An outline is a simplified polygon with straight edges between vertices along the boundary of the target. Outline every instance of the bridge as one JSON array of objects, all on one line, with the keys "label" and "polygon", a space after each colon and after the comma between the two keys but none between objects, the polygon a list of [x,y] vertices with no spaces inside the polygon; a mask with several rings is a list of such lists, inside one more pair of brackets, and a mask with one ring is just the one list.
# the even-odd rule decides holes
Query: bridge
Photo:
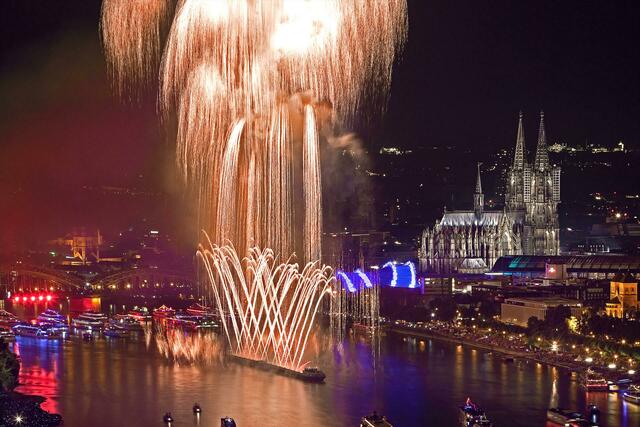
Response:
[{"label": "bridge", "polygon": [[168,286],[182,287],[192,285],[195,281],[195,276],[194,272],[185,270],[176,270],[148,267],[123,270],[94,279],[91,284],[94,290],[112,290],[158,288]]},{"label": "bridge", "polygon": [[36,279],[40,287],[47,288],[54,287],[58,289],[83,289],[85,282],[81,278],[50,267],[19,262],[13,263],[4,263],[0,264],[0,283],[8,286],[12,284],[19,286],[24,283],[21,281],[25,278]]},{"label": "bridge", "polygon": [[195,272],[186,270],[177,270],[149,267],[137,267],[101,274],[87,282],[82,278],[70,273],[50,267],[21,262],[0,263],[0,284],[8,290],[15,292],[45,290],[76,291],[90,289],[97,292],[136,289],[174,287],[192,286],[195,282]]}]

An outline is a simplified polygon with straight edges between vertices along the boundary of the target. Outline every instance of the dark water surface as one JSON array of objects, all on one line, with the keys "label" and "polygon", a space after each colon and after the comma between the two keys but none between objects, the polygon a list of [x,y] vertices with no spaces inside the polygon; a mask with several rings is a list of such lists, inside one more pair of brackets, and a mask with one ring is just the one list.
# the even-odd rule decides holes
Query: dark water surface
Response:
[{"label": "dark water surface", "polygon": [[[469,396],[483,407],[497,426],[544,426],[547,406],[556,405],[584,410],[587,403],[595,402],[606,416],[604,425],[640,427],[640,407],[626,402],[616,393],[593,393],[586,397],[574,378],[557,369],[533,363],[504,363],[496,356],[474,349],[436,341],[407,339],[396,335],[382,337],[376,357],[370,342],[360,337],[346,338],[339,347],[330,345],[328,340],[311,339],[308,353],[327,374],[326,384],[305,384],[300,381],[247,367],[217,363],[175,363],[162,356],[153,344],[146,346],[144,334],[124,339],[97,339],[90,343],[77,339],[48,341],[19,337],[14,346],[23,360],[20,392],[42,395],[48,398],[44,408],[64,415],[64,426],[162,426],[162,414],[170,410],[176,421],[175,426],[218,426],[220,417],[226,415],[234,417],[239,427],[261,426],[357,426],[360,417],[374,410],[387,415],[395,426],[457,426],[457,407]],[[203,414],[199,420],[192,415],[191,408],[196,400],[203,407]]]}]

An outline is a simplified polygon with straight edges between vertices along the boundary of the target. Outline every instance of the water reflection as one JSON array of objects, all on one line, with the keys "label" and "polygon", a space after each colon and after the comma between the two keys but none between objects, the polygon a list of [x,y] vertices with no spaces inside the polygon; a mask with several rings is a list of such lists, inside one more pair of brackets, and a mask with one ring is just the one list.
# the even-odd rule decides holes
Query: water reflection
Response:
[{"label": "water reflection", "polygon": [[[98,427],[127,424],[126,416],[135,417],[135,425],[161,425],[162,414],[171,410],[176,420],[175,426],[199,425],[217,425],[221,416],[232,415],[240,426],[311,426],[320,425],[357,426],[360,416],[375,410],[388,415],[395,425],[406,426],[431,425],[457,426],[457,407],[469,396],[483,406],[497,425],[520,426],[545,425],[546,409],[552,404],[584,410],[589,402],[598,405],[608,426],[640,426],[640,407],[626,403],[616,394],[597,393],[585,395],[574,378],[559,370],[532,363],[505,363],[499,356],[466,347],[428,340],[418,341],[390,335],[379,341],[380,353],[372,352],[372,341],[357,335],[350,335],[337,346],[318,331],[309,348],[309,358],[317,361],[327,375],[326,384],[308,384],[248,367],[221,363],[216,336],[149,330],[126,339],[46,341],[19,337],[14,347],[23,360],[20,391],[47,396],[46,408],[63,414],[66,425],[90,425]],[[190,409],[196,400],[204,408],[200,420],[194,417]]]},{"label": "water reflection", "polygon": [[224,353],[225,348],[224,343],[219,340],[219,335],[212,331],[187,332],[179,328],[170,327],[158,322],[154,323],[148,322],[143,327],[147,351],[151,345],[155,344],[155,349],[164,357],[176,363],[190,363],[211,364],[215,362],[223,363]]}]

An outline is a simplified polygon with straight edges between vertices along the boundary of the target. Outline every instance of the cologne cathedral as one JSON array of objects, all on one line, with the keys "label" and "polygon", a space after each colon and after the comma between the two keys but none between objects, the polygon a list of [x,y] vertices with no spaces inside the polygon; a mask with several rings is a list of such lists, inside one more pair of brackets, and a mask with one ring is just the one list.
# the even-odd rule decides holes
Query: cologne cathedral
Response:
[{"label": "cologne cathedral", "polygon": [[477,272],[489,270],[498,258],[505,255],[559,255],[559,224],[557,207],[560,202],[560,167],[550,167],[543,114],[541,111],[536,152],[532,163],[527,162],[522,116],[520,112],[513,163],[507,173],[506,190],[504,208],[500,210],[485,210],[479,164],[478,169],[472,210],[445,211],[441,219],[436,221],[433,227],[423,230],[419,252],[420,267],[422,271],[443,274],[458,272]]}]

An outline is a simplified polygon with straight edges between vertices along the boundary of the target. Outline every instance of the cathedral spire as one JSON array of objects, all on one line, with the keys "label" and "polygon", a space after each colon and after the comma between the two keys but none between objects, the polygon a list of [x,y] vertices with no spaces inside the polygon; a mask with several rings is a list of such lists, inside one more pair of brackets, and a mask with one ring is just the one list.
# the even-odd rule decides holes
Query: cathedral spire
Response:
[{"label": "cathedral spire", "polygon": [[481,176],[480,171],[480,167],[482,163],[477,163],[477,177],[475,191],[476,194],[482,194]]},{"label": "cathedral spire", "polygon": [[538,138],[536,152],[535,156],[534,169],[537,170],[544,171],[549,169],[549,160],[547,147],[546,140],[546,135],[544,121],[544,113],[545,112],[541,111],[540,116],[540,121]]},{"label": "cathedral spire", "polygon": [[517,134],[516,145],[514,157],[513,168],[515,170],[523,170],[526,165],[525,152],[525,140],[523,128],[523,114],[521,110],[519,113],[519,118]]},{"label": "cathedral spire", "polygon": [[481,179],[480,171],[480,167],[482,163],[477,163],[477,176],[476,187],[474,195],[474,212],[477,218],[481,217],[483,213],[484,203],[484,196],[482,192]]}]

